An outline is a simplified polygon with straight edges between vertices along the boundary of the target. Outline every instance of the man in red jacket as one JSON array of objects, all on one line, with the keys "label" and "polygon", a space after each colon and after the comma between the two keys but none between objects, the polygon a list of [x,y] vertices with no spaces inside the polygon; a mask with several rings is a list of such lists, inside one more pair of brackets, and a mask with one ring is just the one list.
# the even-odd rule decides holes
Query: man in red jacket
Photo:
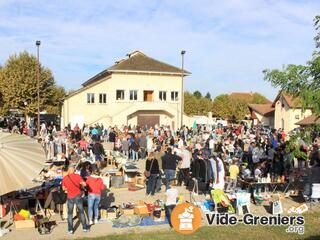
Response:
[{"label": "man in red jacket", "polygon": [[74,231],[73,226],[73,214],[74,204],[76,204],[78,211],[80,215],[80,219],[83,229],[84,232],[88,232],[89,230],[88,226],[87,226],[85,217],[84,212],[82,195],[81,186],[85,186],[86,184],[80,175],[75,173],[75,169],[73,165],[70,165],[68,171],[68,175],[65,176],[62,181],[62,185],[63,189],[67,191],[67,195],[68,199],[67,201],[68,217],[68,233],[72,235]]}]

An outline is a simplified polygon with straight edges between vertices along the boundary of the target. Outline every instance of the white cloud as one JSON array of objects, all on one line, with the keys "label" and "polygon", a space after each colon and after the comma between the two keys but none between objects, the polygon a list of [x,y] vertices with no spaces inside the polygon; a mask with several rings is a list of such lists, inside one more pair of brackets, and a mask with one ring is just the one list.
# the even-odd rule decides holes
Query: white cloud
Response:
[{"label": "white cloud", "polygon": [[61,1],[30,1],[12,1],[0,2],[0,43],[3,47],[0,53],[0,63],[5,61],[9,54],[26,49],[35,52],[35,39],[42,39],[41,54],[42,62],[53,70],[58,83],[68,88],[78,88],[81,83],[121,58],[134,49],[140,49],[151,56],[175,65],[180,65],[180,49],[186,49],[186,68],[194,74],[186,80],[186,87],[191,90],[199,89],[204,92],[209,89],[213,95],[233,91],[259,91],[271,97],[276,93],[268,83],[263,82],[262,69],[280,67],[285,63],[303,63],[310,57],[314,44],[312,39],[314,35],[312,19],[319,12],[320,4],[316,1],[280,1],[272,0],[258,1],[252,0],[244,1],[240,0],[218,1],[205,0],[199,1],[141,1],[137,0],[117,1]]}]

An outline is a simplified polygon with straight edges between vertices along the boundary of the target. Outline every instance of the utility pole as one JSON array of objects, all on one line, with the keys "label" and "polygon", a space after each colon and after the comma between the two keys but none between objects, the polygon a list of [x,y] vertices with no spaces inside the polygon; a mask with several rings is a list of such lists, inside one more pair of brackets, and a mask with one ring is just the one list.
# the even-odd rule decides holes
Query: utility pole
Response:
[{"label": "utility pole", "polygon": [[37,51],[37,135],[39,138],[40,134],[40,69],[39,52],[39,48],[41,43],[42,42],[38,40],[36,41]]},{"label": "utility pole", "polygon": [[181,65],[182,63],[181,72],[181,82],[182,80],[181,89],[181,120],[180,124],[182,128],[183,124],[183,120],[184,108],[184,56],[186,52],[187,51],[183,50],[181,52],[181,59],[182,57],[181,62],[182,60]]}]

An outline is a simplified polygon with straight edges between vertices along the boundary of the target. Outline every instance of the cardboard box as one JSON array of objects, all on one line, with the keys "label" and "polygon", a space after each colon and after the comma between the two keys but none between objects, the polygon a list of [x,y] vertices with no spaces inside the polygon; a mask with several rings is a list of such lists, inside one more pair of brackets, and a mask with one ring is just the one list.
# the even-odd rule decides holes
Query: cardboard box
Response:
[{"label": "cardboard box", "polygon": [[107,210],[105,209],[101,209],[100,211],[100,215],[101,219],[107,219]]},{"label": "cardboard box", "polygon": [[20,221],[15,221],[15,228],[18,229],[26,229],[35,228],[35,222],[32,220],[24,220]]},{"label": "cardboard box", "polygon": [[148,215],[150,214],[146,205],[138,205],[136,206],[135,206],[134,210],[134,214],[136,214],[142,217],[146,216],[150,216]]},{"label": "cardboard box", "polygon": [[136,203],[137,207],[139,205],[145,205],[145,204],[144,200],[138,200],[137,205]]},{"label": "cardboard box", "polygon": [[122,213],[125,215],[134,215],[134,209],[122,209]]},{"label": "cardboard box", "polygon": [[141,185],[144,186],[145,184],[145,178],[143,177],[137,177],[136,179],[136,183],[137,185]]},{"label": "cardboard box", "polygon": [[117,218],[117,212],[107,212],[107,218],[109,219],[113,219]]},{"label": "cardboard box", "polygon": [[136,183],[136,177],[131,177],[133,178],[129,177],[126,176],[125,178],[125,182],[128,183]]}]

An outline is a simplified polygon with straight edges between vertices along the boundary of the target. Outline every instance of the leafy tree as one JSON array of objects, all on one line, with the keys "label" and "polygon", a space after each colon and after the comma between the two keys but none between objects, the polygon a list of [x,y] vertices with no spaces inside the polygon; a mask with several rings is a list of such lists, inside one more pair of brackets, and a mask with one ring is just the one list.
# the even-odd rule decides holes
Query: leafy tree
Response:
[{"label": "leafy tree", "polygon": [[320,53],[318,49],[320,48],[320,16],[315,16],[314,23],[315,29],[317,33],[314,39],[316,44],[316,49],[312,55],[312,58],[304,65],[298,65],[290,64],[285,66],[280,70],[271,70],[267,69],[263,71],[265,80],[271,82],[272,86],[279,87],[284,91],[290,94],[295,97],[298,97],[302,105],[302,108],[305,109],[308,107],[312,107],[315,114],[320,115]]},{"label": "leafy tree", "polygon": [[200,91],[196,91],[192,94],[198,99],[202,98],[202,95]]},{"label": "leafy tree", "polygon": [[[10,56],[4,65],[0,70],[0,91],[2,98],[1,115],[6,113],[11,109],[18,109],[28,115],[34,115],[37,111],[37,58],[25,51],[24,52]],[[59,99],[64,96],[65,92],[63,88],[57,87],[50,69],[43,67],[40,63],[40,82],[39,86],[40,92],[40,111],[47,110],[54,113],[58,112]]]},{"label": "leafy tree", "polygon": [[232,109],[231,108],[231,99],[229,95],[227,94],[220,94],[222,95],[218,95],[214,100],[213,105],[213,114],[220,117],[225,118],[230,118],[232,114],[231,113]]},{"label": "leafy tree", "polygon": [[211,95],[208,91],[205,96],[206,99],[207,97],[207,99],[211,100]]},{"label": "leafy tree", "polygon": [[263,95],[259,93],[256,92],[252,94],[252,98],[250,103],[257,104],[265,104],[269,102],[269,100]]},{"label": "leafy tree", "polygon": [[201,114],[205,115],[213,109],[212,101],[204,97],[202,97],[198,98],[189,92],[185,92],[184,95],[184,110],[186,114],[191,115],[196,115]]},{"label": "leafy tree", "polygon": [[230,97],[231,96],[227,94],[223,94],[218,96],[214,99],[213,106],[214,112],[213,110],[214,115],[227,119],[231,119],[235,118],[236,120],[240,120],[244,118],[248,113],[249,115],[249,110],[247,104],[245,100],[238,99]]},{"label": "leafy tree", "polygon": [[66,95],[65,89],[62,87],[56,87],[54,94],[48,103],[45,110],[48,112],[46,113],[59,115],[62,113],[60,112],[63,99]]},{"label": "leafy tree", "polygon": [[247,101],[242,100],[238,100],[232,99],[231,104],[232,104],[231,107],[232,110],[231,111],[232,116],[237,120],[242,120],[244,119],[246,115],[250,114],[248,106],[246,102]]},{"label": "leafy tree", "polygon": [[188,115],[197,115],[198,100],[197,99],[193,94],[189,92],[185,92],[184,95],[184,112]]},{"label": "leafy tree", "polygon": [[212,106],[212,101],[209,99],[205,97],[204,97],[198,100],[198,107],[199,113],[201,113],[203,115],[207,115],[208,113],[208,112],[212,111],[213,105]]}]

